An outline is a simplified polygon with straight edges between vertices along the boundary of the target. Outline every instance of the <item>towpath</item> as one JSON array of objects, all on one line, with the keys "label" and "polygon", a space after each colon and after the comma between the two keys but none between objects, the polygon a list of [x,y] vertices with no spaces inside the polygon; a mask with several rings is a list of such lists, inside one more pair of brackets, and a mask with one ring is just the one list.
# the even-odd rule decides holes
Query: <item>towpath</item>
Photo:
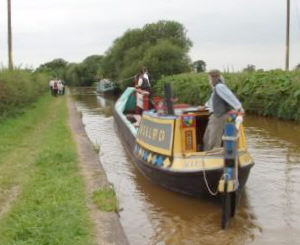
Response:
[{"label": "towpath", "polygon": [[89,215],[94,224],[94,231],[97,244],[101,245],[106,244],[126,245],[129,244],[122,227],[117,213],[100,211],[92,201],[92,194],[97,190],[101,189],[110,185],[108,181],[104,170],[99,160],[97,152],[94,149],[91,143],[87,137],[81,119],[79,112],[77,112],[75,105],[69,93],[68,94],[67,102],[69,111],[69,123],[77,148],[81,173],[85,181],[86,190],[88,194],[88,201]]}]

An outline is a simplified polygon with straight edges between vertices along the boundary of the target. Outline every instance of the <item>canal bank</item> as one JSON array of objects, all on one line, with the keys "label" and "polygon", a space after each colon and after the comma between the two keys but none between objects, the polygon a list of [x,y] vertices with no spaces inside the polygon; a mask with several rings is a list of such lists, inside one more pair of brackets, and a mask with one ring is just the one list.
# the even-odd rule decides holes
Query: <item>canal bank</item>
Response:
[{"label": "canal bank", "polygon": [[67,102],[69,111],[69,124],[76,144],[79,161],[80,170],[85,182],[85,186],[88,197],[89,216],[94,225],[94,232],[97,244],[105,244],[126,245],[128,242],[122,227],[120,223],[118,214],[114,212],[107,212],[99,210],[93,200],[93,195],[96,191],[110,187],[111,185],[108,181],[104,170],[99,160],[96,150],[87,137],[85,132],[83,123],[82,123],[80,114],[76,109],[74,102],[68,92]]}]

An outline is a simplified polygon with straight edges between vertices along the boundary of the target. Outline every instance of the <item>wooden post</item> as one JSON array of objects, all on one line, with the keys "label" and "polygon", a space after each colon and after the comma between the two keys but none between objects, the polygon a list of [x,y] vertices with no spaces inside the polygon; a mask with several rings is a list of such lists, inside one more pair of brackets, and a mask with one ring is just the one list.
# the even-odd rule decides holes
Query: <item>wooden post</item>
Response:
[{"label": "wooden post", "polygon": [[171,85],[168,83],[166,83],[165,86],[165,99],[167,107],[168,115],[174,115],[174,112],[172,100],[172,94]]},{"label": "wooden post", "polygon": [[287,11],[286,28],[286,53],[285,70],[288,71],[289,69],[289,54],[290,32],[290,0],[287,0]]},{"label": "wooden post", "polygon": [[7,1],[8,7],[7,5],[8,9],[8,66],[11,71],[13,68],[12,50],[12,33],[11,16],[11,0],[9,0]]}]

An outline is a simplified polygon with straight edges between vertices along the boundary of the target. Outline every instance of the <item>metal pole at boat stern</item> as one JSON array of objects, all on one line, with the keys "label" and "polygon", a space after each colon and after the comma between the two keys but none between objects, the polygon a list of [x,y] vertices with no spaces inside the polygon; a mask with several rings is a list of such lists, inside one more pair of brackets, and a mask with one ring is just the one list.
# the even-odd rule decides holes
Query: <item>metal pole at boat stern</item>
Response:
[{"label": "metal pole at boat stern", "polygon": [[165,86],[165,97],[167,108],[168,115],[174,115],[174,111],[173,104],[171,98],[172,100],[172,94],[171,85],[168,83],[166,83]]},{"label": "metal pole at boat stern", "polygon": [[234,217],[238,199],[238,190],[239,186],[238,179],[238,130],[236,127],[236,120],[237,116],[236,113],[230,113],[226,121],[224,129],[223,143],[224,147],[224,164],[223,177],[219,183],[219,192],[221,193],[222,205],[222,214],[221,225],[222,229],[226,229],[229,223],[231,217]]}]

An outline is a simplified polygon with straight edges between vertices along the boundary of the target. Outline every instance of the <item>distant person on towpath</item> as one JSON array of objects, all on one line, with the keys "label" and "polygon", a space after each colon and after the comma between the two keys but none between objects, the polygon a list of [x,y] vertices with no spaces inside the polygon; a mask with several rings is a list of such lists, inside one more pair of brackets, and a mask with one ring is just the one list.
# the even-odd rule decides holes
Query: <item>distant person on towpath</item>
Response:
[{"label": "distant person on towpath", "polygon": [[[207,151],[212,149],[216,147],[220,147],[222,142],[223,130],[224,130],[225,122],[227,116],[227,112],[233,109],[241,113],[244,113],[244,110],[240,101],[236,97],[230,89],[225,85],[225,81],[219,70],[211,70],[208,75],[209,81],[212,88],[212,93],[209,100],[205,105],[211,113],[207,127],[203,138],[204,146],[204,150]],[[200,105],[199,109],[204,109],[204,107]]]},{"label": "distant person on towpath", "polygon": [[59,95],[63,95],[63,92],[64,86],[61,80],[58,80],[58,93]]},{"label": "distant person on towpath", "polygon": [[57,79],[54,80],[53,89],[53,95],[56,97],[58,93],[58,83]]},{"label": "distant person on towpath", "polygon": [[53,95],[53,91],[54,81],[52,78],[49,82],[49,84],[50,94]]},{"label": "distant person on towpath", "polygon": [[62,91],[62,95],[66,94],[65,93],[65,83],[66,82],[62,81],[61,80],[63,88]]}]

